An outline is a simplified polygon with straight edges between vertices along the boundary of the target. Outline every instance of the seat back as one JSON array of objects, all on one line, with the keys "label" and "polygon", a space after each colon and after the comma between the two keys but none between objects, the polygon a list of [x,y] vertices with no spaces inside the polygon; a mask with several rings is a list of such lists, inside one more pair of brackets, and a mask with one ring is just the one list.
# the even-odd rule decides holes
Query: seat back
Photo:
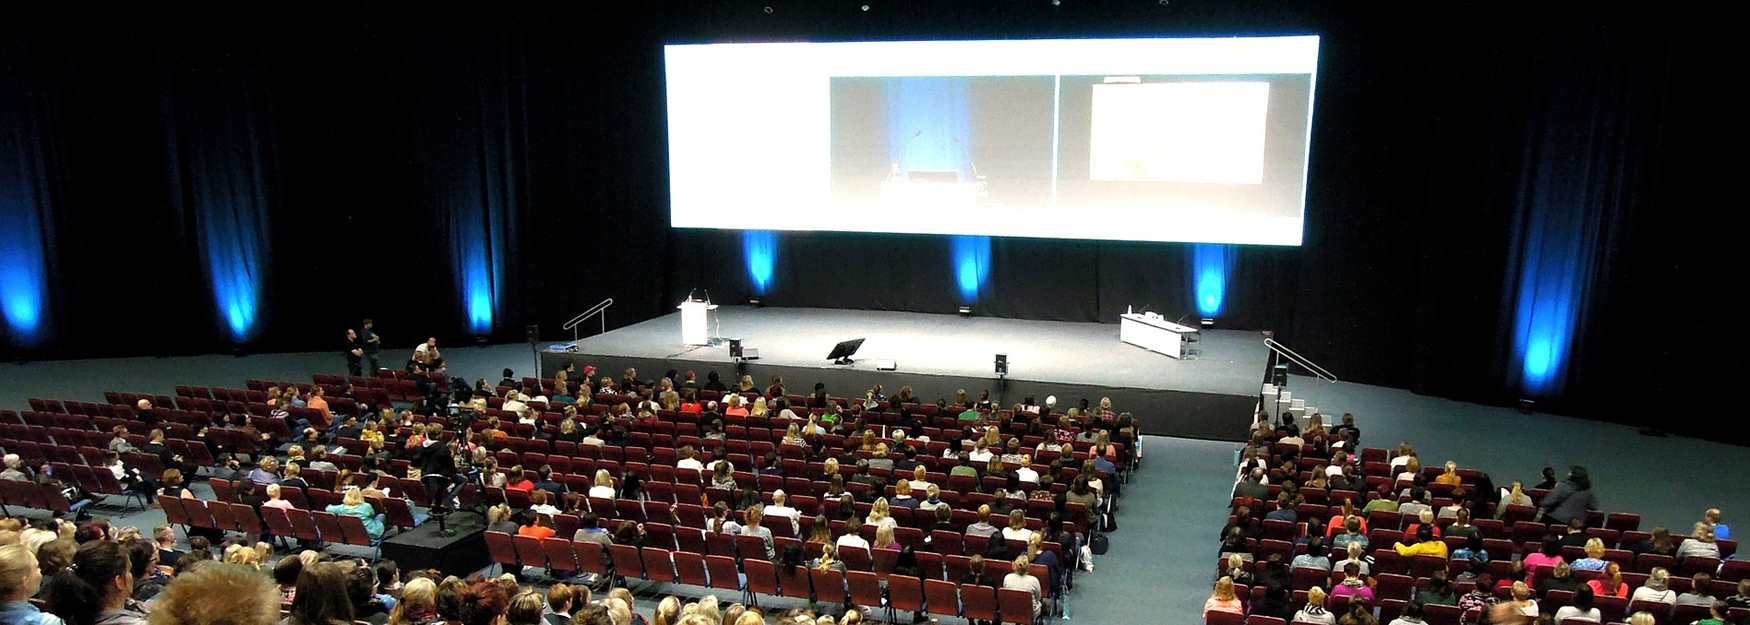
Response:
[{"label": "seat back", "polygon": [[327,542],[344,542],[343,531],[335,514],[322,511],[311,511],[310,515],[319,534],[320,540]]},{"label": "seat back", "polygon": [[540,549],[550,570],[561,573],[568,574],[576,571],[578,567],[569,539],[556,537],[540,538]]},{"label": "seat back", "polygon": [[643,564],[636,547],[631,545],[614,544],[609,546],[608,551],[616,574],[622,577],[644,578]]},{"label": "seat back", "polygon": [[247,504],[233,503],[229,505],[232,512],[232,518],[238,531],[251,538],[258,536],[262,533],[262,520],[255,509]]},{"label": "seat back", "polygon": [[984,620],[997,620],[999,616],[997,604],[996,588],[992,586],[978,585],[962,585],[959,590],[965,617],[969,619]]},{"label": "seat back", "polygon": [[[749,559],[742,562],[746,578],[747,591],[756,595],[760,593],[771,594],[779,594],[780,588],[775,563],[762,559]],[[721,566],[720,560],[729,559],[725,556],[714,555],[710,556],[715,566]]]},{"label": "seat back", "polygon": [[794,598],[813,599],[810,571],[805,566],[789,566],[777,565],[777,572],[779,585],[784,596]]},{"label": "seat back", "polygon": [[361,518],[349,515],[335,515],[341,534],[341,539],[345,544],[361,546],[375,546],[375,541]]},{"label": "seat back", "polygon": [[584,572],[605,575],[610,571],[609,560],[601,544],[590,541],[575,541],[571,542],[571,549],[580,570]]},{"label": "seat back", "polygon": [[809,574],[814,590],[816,601],[832,604],[843,604],[848,596],[846,587],[845,574],[833,569],[827,569],[811,568]]},{"label": "seat back", "polygon": [[916,577],[900,575],[889,575],[887,579],[888,585],[890,605],[895,609],[916,612],[924,609],[923,580]]},{"label": "seat back", "polygon": [[539,537],[519,534],[512,536],[512,547],[519,561],[525,566],[545,568],[546,564],[545,554]]},{"label": "seat back", "polygon": [[[710,582],[704,556],[696,552],[676,551],[671,554],[678,579],[682,583],[700,586],[710,586]],[[647,562],[646,567],[650,567]]]},{"label": "seat back", "polygon": [[997,599],[1001,622],[1019,625],[1029,625],[1034,621],[1033,600],[1031,592],[1025,590],[1006,588],[997,589]]},{"label": "seat back", "polygon": [[958,586],[952,582],[936,579],[925,579],[923,585],[928,613],[951,616],[960,616],[960,609],[958,591]]},{"label": "seat back", "polygon": [[673,582],[677,580],[676,570],[671,560],[670,550],[656,547],[645,547],[640,550],[644,571],[644,578],[654,581],[665,582]]},{"label": "seat back", "polygon": [[515,566],[520,564],[512,536],[508,533],[496,531],[485,531],[484,536],[492,562],[505,566]]},{"label": "seat back", "polygon": [[[739,573],[736,568],[736,564],[733,558],[715,555],[706,555],[704,559],[705,567],[708,573],[710,586],[714,588],[732,590],[742,590]],[[681,554],[677,553],[677,565]]]}]

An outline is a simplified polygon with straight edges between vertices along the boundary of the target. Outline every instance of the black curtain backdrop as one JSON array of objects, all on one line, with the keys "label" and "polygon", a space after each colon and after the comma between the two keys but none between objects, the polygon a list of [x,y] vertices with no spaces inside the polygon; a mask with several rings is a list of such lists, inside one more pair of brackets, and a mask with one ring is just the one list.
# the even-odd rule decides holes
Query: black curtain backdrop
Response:
[{"label": "black curtain backdrop", "polygon": [[[5,343],[5,359],[214,352],[233,348],[204,272],[200,241],[179,218],[178,185],[252,179],[257,164],[272,164],[258,326],[244,350],[338,349],[343,329],[374,316],[391,363],[428,335],[450,344],[474,340],[456,268],[457,205],[482,209],[507,236],[491,257],[502,265],[489,340],[519,340],[527,323],[558,339],[565,319],[608,297],[610,328],[665,314],[692,288],[709,289],[717,302],[744,301],[751,291],[738,232],[668,228],[662,42],[1271,34],[1321,34],[1304,246],[1240,248],[1230,274],[1221,326],[1265,330],[1347,379],[1499,404],[1518,398],[1510,343],[1524,223],[1579,202],[1596,247],[1583,269],[1591,278],[1562,389],[1538,406],[1599,418],[1701,432],[1701,421],[1668,419],[1673,400],[1696,401],[1728,376],[1717,338],[1730,330],[1724,272],[1736,223],[1724,150],[1736,148],[1740,113],[1728,113],[1712,27],[1646,9],[1457,5],[1410,10],[1367,3],[1263,2],[922,2],[758,0],[627,4],[579,17],[482,18],[427,26],[374,17],[215,31],[183,23],[12,27],[0,32],[8,96],[0,104],[2,131],[32,138],[34,184],[49,191],[50,338],[38,346]],[[1128,304],[1194,315],[1189,245],[997,238],[978,315],[1111,322]],[[959,302],[947,238],[930,236],[783,232],[767,304],[951,312]],[[242,115],[257,134],[199,136],[206,115]],[[259,155],[195,163],[165,135],[171,125],[215,154]]]}]

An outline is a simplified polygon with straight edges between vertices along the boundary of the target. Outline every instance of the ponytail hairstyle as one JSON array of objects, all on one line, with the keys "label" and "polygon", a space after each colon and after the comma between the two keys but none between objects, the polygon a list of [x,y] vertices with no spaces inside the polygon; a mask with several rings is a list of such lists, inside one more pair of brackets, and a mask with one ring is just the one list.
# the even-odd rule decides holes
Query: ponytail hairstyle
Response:
[{"label": "ponytail hairstyle", "polygon": [[[104,605],[116,578],[120,577],[126,580],[131,576],[131,562],[127,548],[115,541],[94,541],[80,547],[71,564],[55,573],[46,601],[49,611],[59,616],[69,625],[94,625]],[[124,592],[132,593],[130,580]]]}]

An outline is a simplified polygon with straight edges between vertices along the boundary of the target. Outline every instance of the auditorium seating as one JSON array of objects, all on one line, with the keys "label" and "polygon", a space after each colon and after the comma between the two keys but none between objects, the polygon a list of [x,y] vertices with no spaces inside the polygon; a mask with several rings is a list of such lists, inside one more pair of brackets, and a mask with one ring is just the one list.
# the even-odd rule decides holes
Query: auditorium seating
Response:
[{"label": "auditorium seating", "polygon": [[[760,594],[881,605],[882,584],[899,580],[897,597],[887,597],[890,608],[1018,623],[1032,621],[1030,598],[1006,597],[995,588],[1012,564],[998,560],[984,562],[983,584],[957,584],[968,568],[966,554],[983,552],[986,540],[961,534],[976,519],[975,508],[994,500],[976,481],[946,474],[958,460],[941,456],[962,429],[952,413],[938,414],[933,405],[883,403],[863,415],[869,425],[900,425],[912,414],[911,438],[928,437],[916,457],[952,509],[952,530],[927,530],[935,518],[903,507],[892,507],[897,542],[918,549],[919,577],[892,574],[897,551],[848,552],[846,572],[816,575],[769,562],[757,537],[748,544],[704,531],[707,507],[736,496],[727,489],[710,488],[699,473],[674,468],[678,447],[723,451],[733,465],[737,489],[754,489],[767,502],[774,490],[786,489],[792,505],[802,511],[799,536],[809,535],[819,498],[830,486],[823,463],[801,446],[781,444],[788,422],[773,416],[726,416],[723,439],[705,439],[691,416],[665,411],[635,422],[624,445],[591,446],[547,439],[564,415],[539,403],[537,425],[520,424],[495,397],[472,428],[478,433],[493,416],[508,434],[493,447],[501,471],[520,464],[530,478],[542,464],[553,467],[553,479],[571,487],[562,501],[567,512],[550,518],[559,536],[545,540],[487,532],[491,561],[503,567],[540,567],[558,576],[583,572],[739,590],[756,603]],[[28,463],[61,462],[79,476],[99,462],[117,424],[127,426],[131,443],[142,447],[151,428],[164,429],[168,447],[196,466],[214,467],[214,452],[270,453],[241,431],[214,427],[201,439],[196,433],[218,415],[249,414],[249,424],[280,442],[292,438],[290,422],[301,418],[320,428],[330,423],[319,411],[293,408],[287,418],[274,418],[266,403],[268,387],[323,388],[337,419],[418,397],[417,381],[387,370],[382,377],[352,379],[318,373],[310,384],[250,379],[243,388],[176,387],[174,396],[108,392],[103,403],[34,399],[26,412],[0,411],[0,441]],[[340,499],[336,473],[305,468],[301,474],[310,487],[281,490],[296,509],[262,508],[260,516],[239,500],[237,484],[214,476],[212,500],[160,497],[168,522],[181,527],[254,535],[265,529],[280,540],[296,540],[305,545],[344,544],[375,547],[359,518],[325,513],[321,508]],[[625,520],[644,524],[648,535],[642,546],[618,545],[604,553],[592,543],[568,540],[582,523],[574,511],[591,510],[606,528]],[[620,479],[634,473],[643,477],[645,500],[588,499],[580,495],[597,469]],[[0,504],[64,511],[67,501],[32,484],[0,481]],[[1037,453],[1034,465],[1042,469],[1061,456],[1065,462],[1051,492],[1063,493],[1089,457],[1090,443],[1076,442],[1069,451]],[[530,505],[527,492],[470,485],[461,492],[464,505],[505,503],[519,509]],[[408,529],[420,522],[406,499],[371,499],[389,528]],[[424,493],[421,483],[405,477],[410,461],[392,458],[382,482],[393,493]],[[851,483],[857,515],[866,515],[875,496],[893,497],[892,470],[870,470],[890,484],[875,494],[863,483]],[[328,456],[339,467],[356,473],[365,467],[359,440],[335,440],[347,452]],[[614,404],[636,401],[629,395],[601,397],[578,413],[581,422],[597,424]],[[1039,531],[1055,506],[1047,499],[1024,504],[1027,527]],[[1087,509],[1072,503],[1064,505],[1064,527],[1077,535],[1086,535]],[[867,458],[856,437],[821,435],[829,450]],[[1046,543],[1042,548],[1059,554],[1067,580],[1074,572],[1077,546]],[[130,454],[123,462],[154,475],[164,468],[154,454]],[[458,421],[441,416],[414,416],[411,424],[441,423],[446,439],[461,435]],[[1043,565],[1034,564],[1027,573],[1039,579],[1050,607],[1059,591]],[[779,454],[786,477],[751,472],[766,453]],[[1017,436],[1029,451],[1045,439],[1019,423],[1003,437]],[[803,544],[785,523],[775,523],[779,551]],[[133,405],[142,399],[153,402],[156,424],[142,422]],[[1121,461],[1118,474],[1103,476],[1114,492],[1132,467]],[[792,395],[798,415],[820,414],[820,406],[802,410],[808,399]],[[119,494],[119,489],[93,480],[87,491]],[[702,401],[721,400],[722,393],[699,391]],[[552,393],[552,380],[528,381]],[[395,439],[410,433],[405,424],[396,424]],[[854,529],[873,540],[873,525]],[[435,375],[428,382],[441,390],[446,381]],[[834,534],[845,531],[844,521],[833,521]],[[1038,485],[1023,481],[1022,490],[1029,495]],[[848,478],[855,470],[847,464],[839,468]]]},{"label": "auditorium seating", "polygon": [[[1681,561],[1665,555],[1632,552],[1626,548],[1652,536],[1640,528],[1641,514],[1621,511],[1591,511],[1586,517],[1587,534],[1603,541],[1607,547],[1603,560],[1621,563],[1625,582],[1631,589],[1641,586],[1654,566],[1669,569],[1671,587],[1681,592],[1690,589],[1690,575],[1697,571],[1717,572],[1711,586],[1714,597],[1735,595],[1737,580],[1750,576],[1750,562],[1709,558],[1687,558]],[[1398,498],[1413,482],[1397,479],[1390,464],[1392,450],[1362,447],[1358,474],[1366,480],[1367,491],[1299,489],[1305,502],[1296,507],[1300,522],[1261,521],[1259,539],[1248,539],[1254,561],[1247,564],[1255,573],[1272,552],[1281,554],[1284,562],[1306,552],[1306,544],[1293,542],[1306,533],[1308,517],[1324,522],[1341,511],[1343,501],[1353,501],[1357,510],[1380,496],[1379,489],[1388,484]],[[1376,510],[1367,515],[1372,578],[1383,624],[1387,601],[1398,609],[1426,584],[1434,570],[1445,569],[1452,580],[1471,569],[1469,561],[1422,556],[1404,559],[1391,546],[1405,539],[1404,528],[1416,521],[1415,516]],[[1566,532],[1565,526],[1536,522],[1536,506],[1509,506],[1502,519],[1472,518],[1491,557],[1486,570],[1497,580],[1508,577],[1514,554],[1535,553],[1549,534]],[[1295,483],[1307,483],[1315,466],[1332,460],[1309,444],[1296,451],[1293,446],[1276,443],[1267,447],[1270,483],[1268,500],[1234,496],[1230,502],[1229,526],[1238,518],[1232,512],[1245,505],[1257,520],[1276,508],[1285,475],[1280,468],[1284,460],[1297,454]],[[1305,602],[1305,591],[1315,585],[1330,588],[1342,580],[1342,572],[1294,567],[1291,572],[1296,608]],[[1445,471],[1443,466],[1423,466],[1432,507],[1437,510],[1453,502],[1451,486],[1431,481]],[[1623,600],[1602,596],[1595,599],[1607,623],[1623,621],[1635,610]],[[1427,605],[1426,622],[1474,622],[1475,615],[1460,615],[1448,606]],[[1264,596],[1263,586],[1236,585],[1236,594],[1247,606]],[[1550,613],[1569,603],[1572,593],[1553,594],[1543,600],[1540,610]],[[1457,471],[1465,488],[1474,487],[1483,472],[1462,468]],[[1662,622],[1689,623],[1697,618],[1691,611],[1676,619],[1668,609],[1656,614]],[[1722,540],[1717,542],[1724,559],[1735,554],[1737,540]],[[1564,560],[1572,561],[1585,555],[1580,547],[1564,547]],[[1583,582],[1602,576],[1602,572],[1575,570],[1572,574]],[[1458,581],[1453,584],[1459,596],[1474,589],[1474,582]],[[1548,490],[1525,489],[1534,504],[1541,502]],[[1206,623],[1229,622],[1231,615],[1206,614]],[[1327,555],[1334,564],[1348,556],[1333,546]],[[1464,545],[1462,537],[1444,537],[1450,551]],[[1215,570],[1219,576],[1227,569],[1225,559],[1217,559]],[[1497,588],[1494,594],[1503,599],[1510,597],[1508,588]],[[1443,528],[1455,521],[1451,518],[1439,518],[1436,523]],[[1255,625],[1268,617],[1253,617],[1240,621]],[[1551,567],[1539,567],[1534,576],[1548,575]],[[1681,532],[1671,532],[1674,540],[1686,538]]]}]

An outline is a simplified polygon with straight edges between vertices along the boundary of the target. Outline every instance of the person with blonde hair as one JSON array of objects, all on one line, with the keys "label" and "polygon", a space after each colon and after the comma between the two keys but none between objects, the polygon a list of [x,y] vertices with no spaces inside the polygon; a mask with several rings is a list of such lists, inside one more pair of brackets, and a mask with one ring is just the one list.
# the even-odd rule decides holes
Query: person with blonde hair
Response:
[{"label": "person with blonde hair", "polygon": [[894,526],[881,525],[876,528],[875,540],[871,546],[875,549],[885,549],[900,550],[901,546],[896,542]]},{"label": "person with blonde hair", "polygon": [[1327,595],[1324,589],[1319,586],[1315,586],[1307,591],[1307,600],[1302,609],[1296,613],[1291,621],[1298,623],[1302,622],[1326,625],[1334,625],[1336,621],[1335,615],[1326,610],[1325,604]]},{"label": "person with blonde hair", "polygon": [[28,600],[39,592],[43,577],[35,554],[36,548],[20,543],[0,546],[0,621],[12,625],[64,625],[61,617],[41,610]]},{"label": "person with blonde hair", "polygon": [[1628,625],[1657,625],[1657,618],[1652,614],[1645,611],[1639,611],[1630,616],[1628,620]]},{"label": "person with blonde hair", "polygon": [[1534,598],[1532,589],[1522,581],[1517,581],[1512,584],[1510,592],[1510,599],[1499,603],[1491,609],[1491,618],[1488,622],[1500,625],[1519,623],[1528,625],[1535,622],[1539,615],[1539,606]]},{"label": "person with blonde hair", "polygon": [[400,597],[388,620],[386,625],[427,625],[439,620],[436,603],[437,587],[434,581],[426,577],[418,577],[405,584],[402,588]]},{"label": "person with blonde hair", "polygon": [[[1235,586],[1233,580],[1229,577],[1224,576],[1216,581],[1211,596],[1205,601],[1204,612],[1206,620],[1208,613],[1217,611],[1238,614],[1244,614],[1244,609],[1242,604],[1235,594]],[[1322,597],[1322,589],[1319,591]]]},{"label": "person with blonde hair", "polygon": [[865,520],[865,525],[876,525],[878,530],[881,526],[893,527],[897,525],[897,520],[890,516],[890,504],[886,497],[880,497],[875,500],[870,511]]},{"label": "person with blonde hair", "polygon": [[1643,585],[1631,594],[1630,602],[1639,601],[1656,602],[1668,605],[1674,605],[1678,593],[1669,588],[1669,571],[1663,567],[1654,567]]},{"label": "person with blonde hair", "polygon": [[545,599],[539,592],[531,590],[516,593],[510,599],[500,622],[506,625],[544,625],[543,610],[545,606]]},{"label": "person with blonde hair", "polygon": [[1602,571],[1609,563],[1603,559],[1606,549],[1602,539],[1593,536],[1584,543],[1585,558],[1577,559],[1570,564],[1570,568],[1577,571]]},{"label": "person with blonde hair", "polygon": [[1434,482],[1437,484],[1442,484],[1456,487],[1461,485],[1462,480],[1457,471],[1458,467],[1456,462],[1449,460],[1444,465],[1444,472],[1435,478]]},{"label": "person with blonde hair", "polygon": [[1589,581],[1586,584],[1596,596],[1606,596],[1620,598],[1627,598],[1629,591],[1627,585],[1623,579],[1620,563],[1611,562],[1606,565],[1603,576]]},{"label": "person with blonde hair", "polygon": [[658,604],[653,613],[650,625],[676,625],[681,613],[681,603],[677,597],[670,595],[663,598]]},{"label": "person with blonde hair", "polygon": [[590,488],[586,491],[586,496],[593,499],[606,499],[611,500],[617,497],[613,478],[606,469],[596,469]]},{"label": "person with blonde hair", "polygon": [[1715,537],[1714,526],[1704,521],[1693,524],[1691,537],[1682,541],[1677,550],[1675,556],[1679,561],[1691,557],[1720,558],[1720,551]]},{"label": "person with blonde hair", "polygon": [[765,621],[763,615],[757,611],[753,610],[746,610],[730,625],[765,625]]},{"label": "person with blonde hair", "polygon": [[1026,527],[1025,514],[1022,509],[1016,508],[1009,513],[1009,525],[1001,530],[1003,540],[1016,540],[1024,542],[1028,541],[1033,532]]},{"label": "person with blonde hair", "polygon": [[180,574],[156,596],[147,623],[151,625],[274,625],[280,621],[278,592],[271,579],[247,568],[222,564],[206,564]]},{"label": "person with blonde hair", "polygon": [[326,511],[332,514],[356,517],[361,519],[371,540],[380,540],[384,530],[384,526],[382,518],[372,506],[364,500],[362,491],[357,487],[348,487],[344,492],[342,503],[327,506]]},{"label": "person with blonde hair", "polygon": [[1039,580],[1027,572],[1031,561],[1026,554],[1016,557],[1013,561],[1013,568],[1011,572],[1006,574],[1002,582],[1002,588],[1024,590],[1028,591],[1031,595],[1033,615],[1037,617],[1041,611],[1042,603],[1042,587]]}]

